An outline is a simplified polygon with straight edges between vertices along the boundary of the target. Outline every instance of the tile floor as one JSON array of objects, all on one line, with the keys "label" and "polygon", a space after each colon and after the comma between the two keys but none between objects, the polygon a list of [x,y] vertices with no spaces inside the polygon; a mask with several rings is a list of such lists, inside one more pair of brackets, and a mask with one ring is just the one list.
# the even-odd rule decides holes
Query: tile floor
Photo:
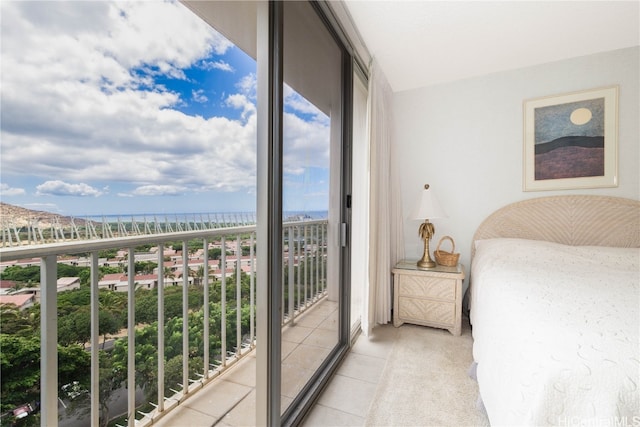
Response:
[{"label": "tile floor", "polygon": [[390,325],[376,327],[371,337],[360,335],[334,377],[302,425],[306,427],[317,426],[363,426],[388,357],[393,347],[398,329]]},{"label": "tile floor", "polygon": [[[371,337],[359,336],[343,362],[302,425],[306,427],[327,426],[364,426],[386,364],[398,337],[399,330],[391,325],[375,327]],[[217,380],[210,383],[201,392],[196,394],[154,425],[167,426],[251,426],[255,424],[255,352],[251,352]],[[310,375],[309,362],[319,363],[328,353],[334,342],[330,332],[337,321],[337,306],[320,306],[322,313],[317,319],[318,313],[314,313],[294,327],[288,327],[283,330],[283,366],[289,366],[292,372],[299,372],[300,376],[290,375],[283,383],[282,409],[286,408],[291,402],[293,397]]]},{"label": "tile floor", "polygon": [[[152,424],[155,426],[169,427],[184,426],[250,426],[255,424],[255,369],[256,365],[255,350],[240,360],[232,367],[218,378],[208,384],[164,417]],[[337,342],[338,332],[338,303],[325,300],[316,304],[301,315],[294,326],[284,326],[282,338],[283,379],[282,386],[282,409],[286,408],[301,389]],[[345,376],[337,381],[359,381],[368,388],[375,389],[375,384]],[[361,402],[357,411],[362,414],[365,403]],[[330,409],[332,404],[327,401],[326,408]],[[364,379],[368,375],[360,374]]]}]

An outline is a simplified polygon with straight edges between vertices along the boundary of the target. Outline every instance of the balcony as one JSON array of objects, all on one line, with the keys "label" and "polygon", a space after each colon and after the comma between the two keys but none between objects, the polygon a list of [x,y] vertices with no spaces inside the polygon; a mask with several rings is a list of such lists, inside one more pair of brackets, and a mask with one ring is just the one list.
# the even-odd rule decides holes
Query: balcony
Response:
[{"label": "balcony", "polygon": [[[71,235],[59,234],[56,242],[24,245],[17,243],[1,249],[2,265],[40,264],[40,379],[41,425],[99,425],[106,404],[112,424],[133,426],[191,424],[189,415],[202,405],[209,417],[205,424],[210,425],[224,417],[225,424],[240,425],[253,424],[255,395],[255,292],[256,286],[255,225],[218,228],[185,227],[180,231],[139,234],[120,229],[120,235],[95,236],[90,240],[74,240]],[[284,405],[290,402],[337,341],[337,302],[329,301],[327,285],[327,220],[286,222],[283,228],[285,294],[283,298],[283,372],[287,371],[282,388]],[[90,266],[90,337],[85,352],[90,354],[90,372],[75,372],[80,377],[90,378],[84,389],[80,381],[69,393],[68,384],[59,384],[63,362],[59,364],[58,325],[63,320],[58,317],[57,269],[60,263]],[[105,302],[102,294],[117,295],[119,290],[126,299],[126,332],[108,344],[106,352],[101,338],[100,321]],[[156,278],[143,283],[135,274],[124,274],[124,286],[112,286],[101,278],[100,268],[113,264],[126,265],[126,272],[135,272],[137,260],[150,258],[135,251],[143,245],[155,248]],[[139,324],[136,302],[144,292],[158,294],[154,321]],[[105,353],[120,354],[119,362],[110,361],[113,372],[121,371],[109,399],[104,397]],[[174,297],[176,287],[180,288],[181,310],[178,315],[168,314],[168,297]],[[117,261],[100,259],[99,253],[106,250],[118,250],[123,256]],[[177,256],[169,256],[165,249],[181,241]],[[84,399],[85,410],[68,411]],[[216,248],[220,249],[219,259],[209,259],[209,254]],[[203,300],[194,302],[193,294],[202,295]],[[196,274],[193,266],[198,266],[201,274]],[[155,334],[147,326],[155,326]]]}]

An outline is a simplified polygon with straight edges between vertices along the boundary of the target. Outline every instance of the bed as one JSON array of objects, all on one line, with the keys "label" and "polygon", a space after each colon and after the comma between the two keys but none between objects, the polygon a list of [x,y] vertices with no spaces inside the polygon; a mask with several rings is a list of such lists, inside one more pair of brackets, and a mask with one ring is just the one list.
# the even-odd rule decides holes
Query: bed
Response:
[{"label": "bed", "polygon": [[631,426],[640,424],[640,201],[600,196],[554,196],[527,200],[509,205],[493,213],[480,225],[473,238],[470,292],[470,317],[474,342],[473,355],[480,396],[491,425]]}]

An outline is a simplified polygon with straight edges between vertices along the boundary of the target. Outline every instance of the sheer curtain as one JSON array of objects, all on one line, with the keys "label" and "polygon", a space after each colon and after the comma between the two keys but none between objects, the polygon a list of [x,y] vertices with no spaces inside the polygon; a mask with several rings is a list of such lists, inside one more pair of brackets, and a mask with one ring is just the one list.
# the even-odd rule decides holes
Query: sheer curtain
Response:
[{"label": "sheer curtain", "polygon": [[366,79],[356,71],[353,77],[353,108],[352,177],[352,202],[351,251],[351,319],[352,335],[361,330],[366,311],[364,306],[368,306],[367,292],[369,279],[369,220],[370,178],[370,164],[368,112],[368,87]]},{"label": "sheer curtain", "polygon": [[368,297],[362,324],[363,331],[367,336],[376,324],[384,324],[391,321],[392,296],[392,268],[404,255],[402,232],[402,212],[400,200],[399,175],[395,157],[395,151],[393,141],[392,90],[374,58],[370,67],[369,94],[370,158],[370,211],[369,250],[369,288],[366,293]]}]

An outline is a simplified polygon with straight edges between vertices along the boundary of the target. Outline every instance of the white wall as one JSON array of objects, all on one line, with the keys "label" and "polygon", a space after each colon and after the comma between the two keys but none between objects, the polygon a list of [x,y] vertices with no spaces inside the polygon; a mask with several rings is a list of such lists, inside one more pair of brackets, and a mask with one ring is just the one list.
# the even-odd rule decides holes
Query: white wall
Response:
[{"label": "white wall", "polygon": [[[406,219],[424,183],[430,183],[449,218],[434,220],[436,232],[431,245],[433,251],[442,235],[451,235],[455,240],[468,276],[471,239],[477,227],[487,215],[504,205],[523,199],[560,194],[595,194],[640,199],[640,96],[640,47],[635,47],[444,84],[394,94],[395,141],[402,172],[401,183],[404,218],[405,252],[408,258],[418,258],[422,253],[422,245],[417,233],[419,222]],[[619,187],[583,190],[522,192],[523,100],[601,87],[619,84]]]}]

